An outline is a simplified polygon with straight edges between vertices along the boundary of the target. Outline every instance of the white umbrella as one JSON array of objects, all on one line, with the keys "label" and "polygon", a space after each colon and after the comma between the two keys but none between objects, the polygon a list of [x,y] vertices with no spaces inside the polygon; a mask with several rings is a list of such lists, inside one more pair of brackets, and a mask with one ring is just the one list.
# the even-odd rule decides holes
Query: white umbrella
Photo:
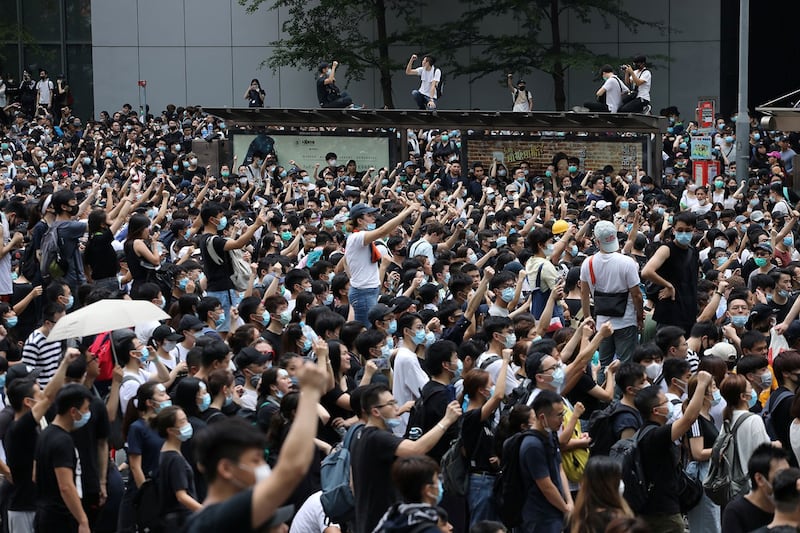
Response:
[{"label": "white umbrella", "polygon": [[160,320],[169,319],[170,315],[149,301],[133,300],[105,299],[82,308],[61,318],[52,329],[47,340],[52,341],[88,336],[104,332],[132,327],[138,324]]}]

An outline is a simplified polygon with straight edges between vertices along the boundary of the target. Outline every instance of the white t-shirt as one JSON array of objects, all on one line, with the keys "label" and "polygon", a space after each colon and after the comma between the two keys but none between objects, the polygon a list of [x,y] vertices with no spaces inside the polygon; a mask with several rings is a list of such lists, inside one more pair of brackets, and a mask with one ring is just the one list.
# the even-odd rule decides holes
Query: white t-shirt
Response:
[{"label": "white t-shirt", "polygon": [[[426,373],[421,367],[417,355],[406,347],[399,348],[395,357],[393,373],[393,395],[399,406],[401,406],[410,400],[415,400],[419,398],[421,390],[430,379]],[[402,424],[393,432],[397,435],[401,436],[405,434],[406,426],[408,421],[409,413],[401,415]]]},{"label": "white t-shirt", "polygon": [[[519,384],[519,382],[515,376],[511,365],[507,366],[506,379],[506,395],[509,395]],[[496,360],[484,368],[490,375],[494,383],[497,383],[500,370],[502,363],[502,358]],[[475,366],[477,368],[482,368],[483,363],[488,359],[494,356],[500,357],[500,354],[487,352],[481,354],[476,361]]]},{"label": "white t-shirt", "polygon": [[345,256],[349,270],[351,287],[358,289],[376,288],[380,286],[379,273],[379,264],[372,262],[372,256],[371,245],[364,245],[364,238],[365,232],[359,231],[349,235],[346,242]]},{"label": "white t-shirt", "polygon": [[790,443],[792,450],[796,457],[800,457],[800,421],[794,419],[790,425],[789,431],[790,433]]},{"label": "white t-shirt", "polygon": [[426,256],[431,266],[435,264],[435,258],[433,250],[433,245],[424,238],[420,238],[410,247],[409,254],[409,258],[414,258],[417,256]]},{"label": "white t-shirt", "polygon": [[636,76],[645,82],[638,86],[638,98],[649,101],[651,100],[650,92],[651,90],[651,71],[648,69],[644,69],[635,71]]},{"label": "white t-shirt", "polygon": [[289,533],[322,533],[329,527],[339,527],[338,524],[332,523],[328,524],[326,516],[321,503],[320,497],[322,492],[318,491],[308,497],[293,519]]},{"label": "white t-shirt", "polygon": [[436,99],[436,92],[433,86],[433,81],[440,82],[441,80],[441,73],[440,69],[432,67],[431,69],[427,70],[423,67],[417,67],[415,70],[417,74],[421,77],[421,82],[419,92],[430,98]]},{"label": "white t-shirt", "polygon": [[125,414],[129,401],[136,396],[139,387],[150,379],[151,374],[140,368],[137,374],[126,369],[123,374],[123,381],[126,376],[134,376],[137,380],[126,380],[120,387],[120,393],[119,391],[121,411],[123,415]]},{"label": "white t-shirt", "polygon": [[[597,328],[609,321],[615,330],[637,325],[635,310],[629,290],[634,287],[638,288],[640,281],[638,270],[638,265],[633,258],[617,253],[605,253],[599,252],[583,262],[581,266],[580,279],[583,283],[587,283],[592,294],[597,290],[608,293],[617,293],[628,292],[625,314],[621,317],[597,316]],[[592,284],[589,263],[591,259],[593,272],[594,270],[596,284]]]},{"label": "white t-shirt", "polygon": [[257,406],[257,400],[258,396],[257,391],[245,388],[243,393],[240,399],[240,406],[245,409],[255,411]]},{"label": "white t-shirt", "polygon": [[[13,291],[13,286],[11,276],[11,260],[12,254],[9,253],[0,258],[0,295],[11,295]],[[13,236],[11,233],[8,222],[5,214],[0,213],[0,225],[2,226],[3,236],[3,245],[8,245],[8,244]]]},{"label": "white t-shirt", "polygon": [[602,88],[605,89],[606,103],[610,112],[615,113],[621,107],[623,94],[629,92],[625,87],[624,92],[623,91],[624,85],[620,79],[616,76],[612,75],[603,84]]},{"label": "white t-shirt", "polygon": [[[737,452],[739,455],[740,462],[747,475],[746,466],[754,450],[761,444],[770,443],[770,437],[766,431],[764,421],[760,415],[751,416],[744,420],[737,430],[735,435]],[[748,412],[741,410],[734,410],[731,422],[731,429],[739,417]]]},{"label": "white t-shirt", "polygon": [[44,79],[46,80],[41,80],[36,83],[36,88],[39,93],[39,103],[42,104],[48,105],[51,103],[53,90],[54,88],[52,81],[48,78]]}]

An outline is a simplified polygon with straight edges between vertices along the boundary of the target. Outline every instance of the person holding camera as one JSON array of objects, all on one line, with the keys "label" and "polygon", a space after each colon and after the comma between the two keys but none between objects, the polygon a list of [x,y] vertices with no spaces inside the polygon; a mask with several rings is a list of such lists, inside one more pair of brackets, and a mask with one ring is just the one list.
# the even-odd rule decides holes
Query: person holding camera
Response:
[{"label": "person holding camera", "polygon": [[648,113],[650,110],[650,95],[652,79],[651,73],[646,64],[646,57],[641,54],[633,58],[633,66],[627,65],[622,65],[621,68],[624,72],[625,77],[624,81],[627,86],[633,88],[628,96],[623,99],[623,105],[618,111],[624,113]]},{"label": "person holding camera", "polygon": [[631,92],[614,73],[613,69],[610,64],[606,64],[601,67],[601,76],[604,81],[603,85],[596,91],[596,97],[597,101],[584,103],[584,107],[591,111],[616,113],[623,104],[623,96]]}]

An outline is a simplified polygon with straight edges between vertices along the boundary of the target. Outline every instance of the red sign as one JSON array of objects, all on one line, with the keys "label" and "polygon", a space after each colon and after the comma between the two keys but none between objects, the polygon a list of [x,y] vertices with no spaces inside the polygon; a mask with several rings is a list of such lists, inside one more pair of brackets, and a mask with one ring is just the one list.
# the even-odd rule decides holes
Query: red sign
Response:
[{"label": "red sign", "polygon": [[695,184],[705,186],[715,177],[721,174],[721,169],[719,161],[699,160],[692,160],[693,168],[693,177]]},{"label": "red sign", "polygon": [[700,129],[714,129],[714,100],[703,100],[698,102],[697,115],[698,124]]},{"label": "red sign", "polygon": [[142,87],[146,87],[147,83],[147,81],[145,80],[139,80],[138,82],[138,86]]}]

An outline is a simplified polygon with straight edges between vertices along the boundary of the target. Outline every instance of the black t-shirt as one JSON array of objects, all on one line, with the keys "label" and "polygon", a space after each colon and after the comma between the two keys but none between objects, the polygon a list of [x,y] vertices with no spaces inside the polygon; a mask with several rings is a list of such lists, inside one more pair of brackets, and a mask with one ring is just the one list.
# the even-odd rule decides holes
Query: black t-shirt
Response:
[{"label": "black t-shirt", "polygon": [[98,457],[97,450],[99,440],[108,438],[109,430],[109,422],[106,407],[103,401],[97,397],[93,397],[90,402],[91,417],[88,423],[82,428],[76,430],[71,433],[74,444],[78,451],[82,469],[83,490],[85,495],[100,495],[100,482],[99,467],[106,468],[107,464],[98,465]]},{"label": "black t-shirt", "polygon": [[73,518],[61,496],[54,468],[70,468],[73,472],[73,478],[79,495],[82,494],[82,472],[77,449],[75,447],[70,433],[55,424],[51,424],[41,434],[38,440],[35,454],[36,466],[35,473],[38,492],[36,511],[51,518],[55,515],[74,523]]},{"label": "black t-shirt", "polygon": [[116,277],[119,271],[119,264],[116,253],[112,245],[114,238],[109,228],[105,228],[99,232],[92,234],[88,240],[84,254],[84,258],[87,265],[91,266],[92,278],[96,280],[107,278]]},{"label": "black t-shirt", "polygon": [[351,410],[342,408],[336,403],[341,396],[347,393],[347,391],[343,391],[338,381],[333,388],[320,398],[320,404],[330,413],[330,421],[324,426],[320,421],[320,428],[318,434],[318,438],[329,444],[334,445],[341,441],[341,437],[331,425],[331,421],[337,418],[347,419],[354,415]]},{"label": "black t-shirt", "polygon": [[7,463],[11,471],[14,482],[11,486],[11,492],[9,498],[9,510],[16,511],[34,511],[36,500],[36,486],[33,482],[32,477],[34,458],[39,431],[39,426],[30,411],[19,419],[12,422],[5,436],[4,443]]},{"label": "black t-shirt", "polygon": [[465,412],[462,418],[461,432],[462,442],[466,451],[466,455],[469,460],[470,468],[470,472],[495,472],[497,468],[490,463],[489,458],[495,454],[493,446],[494,440],[489,425],[491,417],[486,421],[481,421],[481,409],[478,408]]},{"label": "black t-shirt", "polygon": [[[18,315],[18,324],[10,330],[10,334],[17,340],[25,340],[30,334],[37,327],[39,318],[37,311],[36,299],[32,304],[27,306],[25,310]],[[33,289],[32,283],[22,283],[14,282],[13,284],[10,305],[13,306],[22,301]],[[18,356],[9,360],[21,360],[21,351]]]},{"label": "black t-shirt", "polygon": [[281,357],[282,353],[282,341],[281,336],[265,328],[261,333],[261,337],[265,339],[272,347],[275,354],[273,360],[275,361]]},{"label": "black t-shirt", "polygon": [[578,402],[584,403],[585,411],[581,418],[588,420],[593,412],[604,407],[601,401],[588,392],[598,385],[589,373],[584,372],[575,386],[566,396],[572,405]]},{"label": "black t-shirt", "polygon": [[785,304],[781,305],[776,302],[773,299],[769,304],[772,310],[776,315],[776,319],[778,323],[782,322],[788,314],[792,306],[794,305],[796,298],[795,296],[790,296]]},{"label": "black t-shirt", "polygon": [[252,519],[252,508],[253,488],[248,488],[223,502],[206,507],[190,516],[182,533],[218,533],[222,531],[233,531],[240,533],[259,531],[251,527]]},{"label": "black t-shirt", "polygon": [[197,499],[194,483],[194,475],[191,467],[180,453],[173,451],[162,451],[160,456],[158,482],[160,498],[162,503],[162,515],[176,513],[189,515],[189,510],[177,501],[176,492],[184,489],[192,498]]},{"label": "black t-shirt", "polygon": [[[770,406],[773,412],[770,416],[772,425],[775,431],[775,435],[782,445],[784,450],[788,451],[790,458],[790,464],[797,465],[798,458],[795,458],[793,453],[789,435],[790,427],[793,417],[790,413],[794,395],[787,395],[775,406]],[[781,386],[770,394],[770,398],[778,399],[780,395],[786,391],[791,392],[785,387]]]},{"label": "black t-shirt", "polygon": [[739,495],[730,502],[723,510],[721,522],[722,530],[726,533],[747,533],[770,523],[773,517],[773,513],[765,511],[747,500],[744,495]]},{"label": "black t-shirt", "polygon": [[[207,291],[224,291],[233,289],[233,284],[230,278],[231,273],[230,260],[227,253],[224,249],[226,238],[211,238],[217,236],[210,234],[203,234],[201,237],[201,243],[200,248],[204,266],[204,272],[207,278]],[[213,261],[208,253],[207,248],[208,245],[213,246],[218,257],[223,259],[223,264],[219,265]]]},{"label": "black t-shirt", "polygon": [[646,422],[644,428],[650,428],[641,437],[639,447],[646,479],[655,483],[649,499],[640,513],[644,515],[659,514],[675,514],[681,512],[678,497],[678,449],[675,445],[671,435],[671,424],[660,426],[652,422]]},{"label": "black t-shirt", "polygon": [[[207,494],[207,484],[201,472],[196,468],[195,447],[195,442],[193,437],[187,441],[182,443],[181,450],[182,455],[191,467],[193,472],[194,484],[194,496],[196,500],[202,502],[205,498]],[[207,423],[203,419],[193,416],[188,416],[188,420],[193,429],[193,435],[197,435],[207,427]]]},{"label": "black t-shirt", "polygon": [[771,528],[766,526],[756,529],[751,533],[797,533],[798,528],[793,526],[783,525],[785,526],[776,526]]},{"label": "black t-shirt", "polygon": [[363,429],[351,446],[351,464],[354,490],[356,523],[354,533],[371,533],[387,509],[394,503],[395,497],[390,471],[396,456],[396,451],[403,439],[386,430],[370,426]]},{"label": "black t-shirt", "polygon": [[[455,399],[455,389],[451,386],[446,386],[435,381],[430,381],[422,388],[421,395],[425,399],[423,403],[423,434],[428,432],[444,417],[448,404]],[[459,430],[457,424],[452,424],[447,430],[444,435],[432,449],[427,454],[439,463],[448,449],[451,443],[458,435]]]},{"label": "black t-shirt", "polygon": [[338,97],[339,90],[334,83],[326,85],[324,82],[328,78],[322,75],[317,78],[316,85],[319,104],[325,104],[332,101]]}]

